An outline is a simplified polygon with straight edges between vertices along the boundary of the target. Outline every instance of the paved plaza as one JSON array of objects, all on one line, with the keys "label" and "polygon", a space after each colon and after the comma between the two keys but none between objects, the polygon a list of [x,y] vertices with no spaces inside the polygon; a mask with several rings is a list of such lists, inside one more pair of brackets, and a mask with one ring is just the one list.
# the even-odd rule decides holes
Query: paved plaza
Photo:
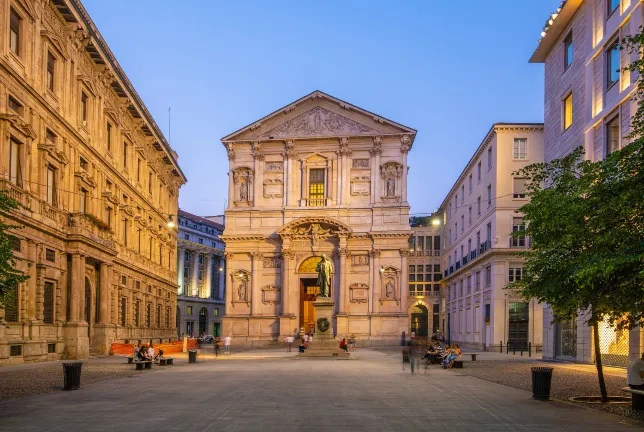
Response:
[{"label": "paved plaza", "polygon": [[323,431],[392,431],[448,429],[454,431],[617,431],[642,430],[642,423],[598,411],[585,409],[566,403],[532,401],[530,393],[434,367],[427,371],[423,368],[415,375],[402,370],[397,349],[389,352],[364,349],[357,352],[358,360],[301,360],[293,353],[262,350],[241,352],[217,361],[206,355],[200,363],[189,365],[182,358],[177,366],[84,386],[79,391],[50,393],[0,403],[0,431],[119,431],[134,430],[157,431],[287,431],[300,430]]}]

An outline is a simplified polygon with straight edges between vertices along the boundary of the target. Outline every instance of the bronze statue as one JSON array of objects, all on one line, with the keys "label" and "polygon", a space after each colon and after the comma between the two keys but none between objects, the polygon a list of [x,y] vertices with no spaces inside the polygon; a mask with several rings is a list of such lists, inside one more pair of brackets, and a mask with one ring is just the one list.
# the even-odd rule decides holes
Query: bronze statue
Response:
[{"label": "bronze statue", "polygon": [[325,254],[323,254],[321,261],[317,264],[316,269],[318,273],[318,277],[317,282],[320,288],[320,297],[328,298],[330,295],[331,278],[333,273],[333,269],[331,261],[328,260]]}]

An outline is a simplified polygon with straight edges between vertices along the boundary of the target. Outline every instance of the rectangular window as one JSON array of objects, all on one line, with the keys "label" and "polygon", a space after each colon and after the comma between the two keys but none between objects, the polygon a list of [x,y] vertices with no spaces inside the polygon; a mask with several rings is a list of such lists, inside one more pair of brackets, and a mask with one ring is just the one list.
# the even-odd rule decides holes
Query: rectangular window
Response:
[{"label": "rectangular window", "polygon": [[151,307],[151,303],[147,303],[146,312],[146,327],[149,328],[151,324],[151,315],[152,311]]},{"label": "rectangular window", "polygon": [[137,249],[138,253],[141,253],[142,241],[142,231],[139,227],[139,229],[137,229]]},{"label": "rectangular window", "polygon": [[82,170],[87,172],[89,167],[88,163],[83,157],[79,157],[79,163],[80,167]]},{"label": "rectangular window", "polygon": [[192,315],[193,313],[193,307],[191,306],[187,306],[187,315]]},{"label": "rectangular window", "polygon": [[481,214],[481,199],[480,195],[477,199],[477,215],[480,216]]},{"label": "rectangular window", "polygon": [[309,206],[324,206],[325,190],[325,169],[311,169],[309,175]]},{"label": "rectangular window", "polygon": [[203,239],[201,238],[198,239],[199,244],[203,244]]},{"label": "rectangular window", "polygon": [[51,282],[45,282],[44,287],[43,312],[43,322],[47,324],[53,324],[54,320],[54,284]]},{"label": "rectangular window", "polygon": [[[167,328],[171,327],[169,326],[170,318],[170,307],[166,307],[165,323],[165,327]],[[169,292],[168,294],[170,294]]]},{"label": "rectangular window", "polygon": [[481,162],[479,161],[477,165],[477,181],[479,181],[480,183],[481,177]]},{"label": "rectangular window", "polygon": [[605,155],[607,156],[612,153],[619,150],[619,116],[616,116],[606,123],[606,150]]},{"label": "rectangular window", "polygon": [[112,208],[110,207],[106,207],[105,212],[105,220],[104,220],[107,225],[111,227],[111,218]]},{"label": "rectangular window", "polygon": [[492,186],[490,185],[488,185],[487,189],[487,193],[488,207],[491,206],[492,202]]},{"label": "rectangular window", "polygon": [[214,308],[214,316],[219,316],[219,308]]},{"label": "rectangular window", "polygon": [[137,159],[137,182],[140,182],[141,178],[141,159]]},{"label": "rectangular window", "polygon": [[508,279],[509,282],[513,282],[518,281],[522,279],[523,269],[524,268],[509,268],[509,272]]},{"label": "rectangular window", "polygon": [[471,205],[468,209],[468,222],[470,226],[472,223],[472,208]]},{"label": "rectangular window", "polygon": [[45,254],[45,259],[50,262],[55,262],[55,258],[56,254],[55,250],[54,250],[47,248],[46,247]]},{"label": "rectangular window", "polygon": [[461,215],[461,231],[463,234],[464,230],[464,215]]},{"label": "rectangular window", "polygon": [[564,40],[564,71],[572,64],[573,58],[573,35],[571,31]]},{"label": "rectangular window", "polygon": [[123,231],[122,235],[123,241],[123,243],[126,247],[128,244],[128,231],[129,229],[128,224],[128,220],[125,218],[122,219],[123,227]]},{"label": "rectangular window", "polygon": [[480,289],[480,271],[477,271],[475,275],[475,290],[477,293]]},{"label": "rectangular window", "polygon": [[620,65],[620,49],[618,41],[614,41],[609,47],[606,52],[607,74],[607,88],[609,88],[613,85],[619,81],[620,75],[619,69]]},{"label": "rectangular window", "polygon": [[86,213],[86,208],[87,196],[88,192],[84,189],[81,189],[80,193],[79,194],[79,211],[82,213]]},{"label": "rectangular window", "polygon": [[608,11],[608,17],[609,17],[618,9],[620,4],[620,0],[609,0],[607,1]]},{"label": "rectangular window", "polygon": [[148,191],[150,195],[152,195],[153,181],[153,173],[151,172],[149,172],[148,177]]},{"label": "rectangular window", "polygon": [[441,247],[440,246],[440,236],[434,236],[434,250],[436,251],[440,251]]},{"label": "rectangular window", "polygon": [[472,187],[473,183],[472,174],[470,174],[469,177],[468,182],[468,186],[469,194],[473,193],[472,192]]},{"label": "rectangular window", "polygon": [[12,291],[11,295],[6,299],[7,301],[5,305],[5,318],[4,316],[6,322],[18,322],[19,316],[19,311],[18,307],[19,301],[18,286],[17,284],[10,287],[8,291]]},{"label": "rectangular window", "polygon": [[9,174],[10,182],[18,186],[22,187],[22,148],[23,150],[22,143],[12,138],[10,140],[10,159]]},{"label": "rectangular window", "polygon": [[491,222],[489,222],[486,227],[486,241],[488,244],[487,248],[491,247],[492,233],[492,226]]},{"label": "rectangular window", "polygon": [[486,282],[486,287],[490,287],[491,285],[492,272],[491,271],[491,266],[487,266],[485,269],[486,277],[485,284]]},{"label": "rectangular window", "polygon": [[491,169],[492,165],[492,147],[490,147],[487,152],[488,158],[488,169]]},{"label": "rectangular window", "polygon": [[140,315],[140,300],[136,300],[135,306],[135,310],[134,323],[135,327],[139,327],[139,323],[140,323],[139,319]]},{"label": "rectangular window", "polygon": [[157,325],[156,323],[157,328],[160,328],[161,326],[161,305],[157,305],[157,314],[156,319]]},{"label": "rectangular window", "polygon": [[20,56],[20,37],[21,23],[22,19],[18,13],[12,8],[10,8],[10,39],[9,37],[10,48],[13,53]]},{"label": "rectangular window", "polygon": [[125,326],[126,324],[127,301],[127,300],[124,296],[121,299],[121,317],[120,315],[121,326]]},{"label": "rectangular window", "polygon": [[81,119],[83,123],[84,121],[84,125],[87,125],[88,107],[88,97],[86,93],[85,92],[81,92]]},{"label": "rectangular window", "polygon": [[48,52],[47,57],[47,88],[52,92],[54,91],[54,87],[55,69],[56,58],[50,53],[52,52]]},{"label": "rectangular window", "polygon": [[513,158],[516,159],[525,160],[528,158],[527,147],[527,139],[523,138],[515,138],[514,143]]},{"label": "rectangular window", "polygon": [[56,170],[48,165],[47,170],[47,176],[46,191],[47,195],[46,199],[48,204],[55,206],[57,205],[57,193],[56,174]]},{"label": "rectangular window", "polygon": [[520,199],[518,198],[522,199],[526,197],[526,179],[524,178],[514,178],[513,181],[513,198]]},{"label": "rectangular window", "polygon": [[[513,223],[512,232],[520,232],[525,231],[525,224],[523,218],[513,218]],[[525,235],[517,238],[512,238],[512,243],[510,244],[514,247],[524,247],[526,244],[526,240]]]},{"label": "rectangular window", "polygon": [[18,100],[11,96],[9,96],[8,99],[8,106],[10,110],[19,115],[22,116],[23,112],[23,106]]},{"label": "rectangular window", "polygon": [[573,120],[573,97],[571,92],[563,101],[563,127],[564,131],[568,129],[572,124]]},{"label": "rectangular window", "polygon": [[424,249],[424,237],[422,236],[418,236],[416,241],[417,245],[417,250],[419,251],[423,251]]},{"label": "rectangular window", "polygon": [[111,152],[112,132],[112,126],[110,122],[107,122],[106,129],[106,140],[107,148],[108,152]]},{"label": "rectangular window", "polygon": [[461,190],[461,203],[465,202],[464,201],[464,185],[462,185]]},{"label": "rectangular window", "polygon": [[125,141],[123,144],[123,166],[126,170],[128,166],[128,145]]}]

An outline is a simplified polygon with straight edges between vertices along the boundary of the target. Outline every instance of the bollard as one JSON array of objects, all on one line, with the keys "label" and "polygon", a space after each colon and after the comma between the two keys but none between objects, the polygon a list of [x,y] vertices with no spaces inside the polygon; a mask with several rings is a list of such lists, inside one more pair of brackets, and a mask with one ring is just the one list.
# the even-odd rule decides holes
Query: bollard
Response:
[{"label": "bollard", "polygon": [[521,358],[523,355],[523,347],[521,347],[520,354]]},{"label": "bollard", "polygon": [[503,345],[501,340],[500,343],[500,352],[502,355],[503,349],[502,351]]},{"label": "bollard", "polygon": [[513,355],[516,355],[516,344],[517,343],[513,344]]},{"label": "bollard", "polygon": [[531,342],[529,342],[528,345],[528,356],[531,357]]},{"label": "bollard", "polygon": [[509,354],[509,345],[510,344],[506,343],[506,354]]}]

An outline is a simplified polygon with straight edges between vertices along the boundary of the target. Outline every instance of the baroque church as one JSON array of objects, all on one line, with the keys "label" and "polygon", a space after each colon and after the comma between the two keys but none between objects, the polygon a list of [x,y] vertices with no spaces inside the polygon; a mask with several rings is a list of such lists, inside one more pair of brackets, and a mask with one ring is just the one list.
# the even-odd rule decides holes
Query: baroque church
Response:
[{"label": "baroque church", "polygon": [[229,195],[224,235],[227,270],[226,316],[223,320],[223,334],[231,336],[236,344],[251,346],[265,344],[303,329],[308,332],[315,326],[315,311],[313,304],[320,292],[317,280],[316,266],[324,254],[331,261],[333,268],[330,296],[334,303],[333,332],[339,337],[354,335],[371,345],[391,344],[410,332],[407,268],[411,232],[407,196],[408,155],[417,131],[318,91],[308,95],[223,138],[229,161]]}]

